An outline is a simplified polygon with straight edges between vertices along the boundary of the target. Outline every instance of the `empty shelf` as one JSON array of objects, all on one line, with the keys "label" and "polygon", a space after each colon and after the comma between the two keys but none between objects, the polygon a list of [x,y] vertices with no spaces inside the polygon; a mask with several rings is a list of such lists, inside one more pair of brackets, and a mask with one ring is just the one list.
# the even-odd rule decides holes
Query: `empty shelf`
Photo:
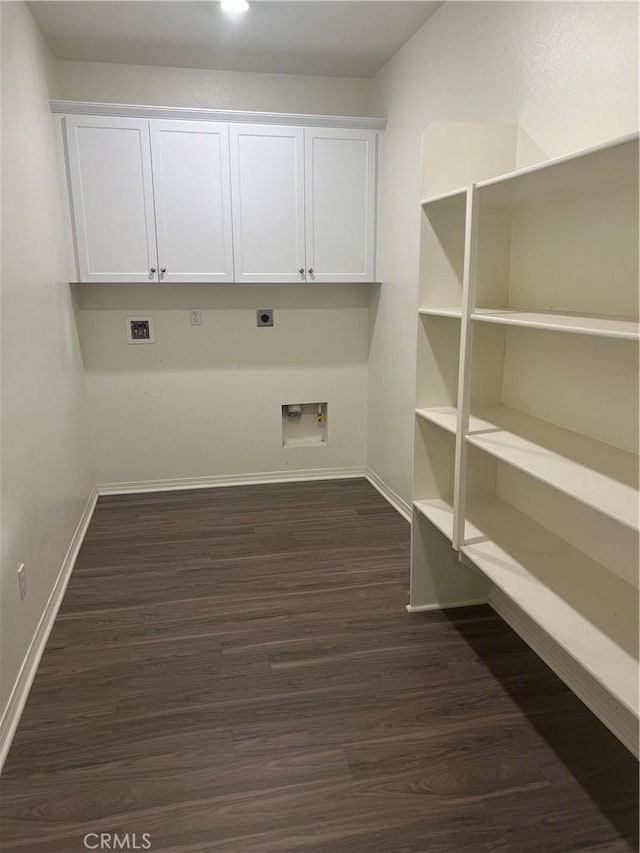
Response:
[{"label": "empty shelf", "polygon": [[500,589],[549,634],[590,673],[637,716],[638,712],[637,591],[630,585],[531,519],[496,497],[469,503],[465,540],[462,552]]},{"label": "empty shelf", "polygon": [[506,407],[500,407],[477,409],[470,421],[470,431],[466,441],[475,446],[634,530],[638,529],[638,501],[637,486],[638,456]]},{"label": "empty shelf", "polygon": [[440,194],[426,198],[421,203],[424,208],[434,207],[436,206],[440,209],[453,210],[464,212],[466,208],[467,187],[463,187],[456,190]]},{"label": "empty shelf", "polygon": [[414,507],[450,540],[452,539],[453,531],[453,505],[442,499],[437,499],[423,500],[414,502]]},{"label": "empty shelf", "polygon": [[461,307],[434,307],[432,308],[425,308],[419,309],[419,314],[425,316],[447,317],[460,319],[462,314]]},{"label": "empty shelf", "polygon": [[638,175],[638,134],[632,134],[609,143],[550,160],[481,182],[477,184],[481,206],[485,209],[513,205],[542,202],[562,198],[571,198],[602,186],[629,185]]},{"label": "empty shelf", "polygon": [[456,434],[457,422],[457,409],[452,407],[440,407],[438,408],[424,408],[415,410],[416,415],[452,433]]},{"label": "empty shelf", "polygon": [[592,335],[630,340],[640,340],[639,323],[629,318],[603,315],[565,313],[553,311],[536,311],[512,308],[502,309],[476,309],[471,316],[472,320],[497,324],[511,325],[588,335]]}]

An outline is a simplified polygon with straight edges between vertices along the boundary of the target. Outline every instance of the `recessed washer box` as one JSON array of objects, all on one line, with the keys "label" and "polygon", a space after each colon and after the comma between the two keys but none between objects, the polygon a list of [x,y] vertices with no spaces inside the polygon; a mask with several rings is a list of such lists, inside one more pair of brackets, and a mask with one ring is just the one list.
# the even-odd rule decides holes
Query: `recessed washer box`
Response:
[{"label": "recessed washer box", "polygon": [[288,448],[299,447],[322,446],[326,445],[328,440],[327,434],[328,404],[324,401],[314,403],[291,403],[282,405],[282,446]]},{"label": "recessed washer box", "polygon": [[153,318],[148,315],[141,315],[139,316],[130,316],[126,317],[126,323],[127,343],[132,344],[145,344],[154,343],[154,339]]}]

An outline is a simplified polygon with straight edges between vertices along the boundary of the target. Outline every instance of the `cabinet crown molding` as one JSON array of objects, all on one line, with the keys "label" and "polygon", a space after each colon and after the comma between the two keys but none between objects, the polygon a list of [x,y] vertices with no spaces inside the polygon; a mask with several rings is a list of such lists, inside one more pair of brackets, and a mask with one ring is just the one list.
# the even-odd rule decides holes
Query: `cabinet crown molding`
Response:
[{"label": "cabinet crown molding", "polygon": [[378,130],[384,130],[386,126],[386,118],[315,115],[188,108],[181,107],[153,106],[58,100],[50,100],[52,114],[93,115],[157,119],[210,121],[214,122],[282,125],[306,127],[321,127]]}]

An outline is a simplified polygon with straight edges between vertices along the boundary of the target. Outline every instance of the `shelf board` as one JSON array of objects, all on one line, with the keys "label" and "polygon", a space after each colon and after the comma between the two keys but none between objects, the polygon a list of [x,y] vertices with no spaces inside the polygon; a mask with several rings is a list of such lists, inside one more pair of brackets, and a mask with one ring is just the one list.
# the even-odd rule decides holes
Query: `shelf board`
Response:
[{"label": "shelf board", "polygon": [[417,416],[440,427],[449,432],[455,435],[457,426],[457,409],[453,407],[440,407],[436,408],[417,408],[415,412]]},{"label": "shelf board", "polygon": [[590,673],[637,716],[638,712],[638,636],[637,591],[630,585],[531,519],[497,498],[469,502],[464,544],[461,550],[488,578],[549,634]]},{"label": "shelf board", "polygon": [[453,509],[452,502],[438,498],[413,502],[415,509],[436,527],[442,533],[451,541],[453,534]]},{"label": "shelf board", "polygon": [[489,209],[575,197],[602,187],[624,185],[628,186],[638,179],[638,134],[631,134],[605,144],[539,163],[477,184],[481,209]]},{"label": "shelf board", "polygon": [[300,438],[287,438],[282,445],[283,448],[296,447],[318,447],[327,445],[327,441],[314,437],[302,437]]},{"label": "shelf board", "polygon": [[638,486],[638,456],[504,406],[497,407],[476,409],[470,420],[468,442],[499,459],[519,469],[622,524],[637,531],[639,525]]},{"label": "shelf board", "polygon": [[432,307],[427,308],[420,308],[418,314],[425,316],[429,316],[444,317],[460,319],[462,315],[462,311],[460,307]]},{"label": "shelf board", "polygon": [[542,329],[576,334],[591,335],[636,341],[640,340],[640,328],[638,322],[626,317],[603,315],[568,313],[553,311],[541,311],[513,308],[491,309],[482,308],[475,310],[471,317],[475,321]]},{"label": "shelf board", "polygon": [[421,204],[423,208],[435,207],[436,206],[440,209],[452,210],[464,212],[466,208],[466,204],[467,188],[465,187],[426,198],[422,200]]}]

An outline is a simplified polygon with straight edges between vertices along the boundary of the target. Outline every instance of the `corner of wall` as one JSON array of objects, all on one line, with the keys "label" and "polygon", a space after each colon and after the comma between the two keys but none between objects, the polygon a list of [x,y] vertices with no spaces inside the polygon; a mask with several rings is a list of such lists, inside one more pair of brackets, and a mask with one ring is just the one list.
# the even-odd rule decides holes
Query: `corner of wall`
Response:
[{"label": "corner of wall", "polygon": [[[1,677],[0,754],[6,754],[74,560],[84,523],[88,523],[95,493],[88,451],[85,411],[84,376],[71,303],[65,259],[60,190],[49,101],[55,88],[55,61],[25,2],[2,3],[2,242],[3,250],[2,313],[2,503],[3,521],[1,585],[3,663]],[[27,569],[27,595],[21,600],[15,571],[22,562]],[[24,317],[30,318],[26,335]]]}]

